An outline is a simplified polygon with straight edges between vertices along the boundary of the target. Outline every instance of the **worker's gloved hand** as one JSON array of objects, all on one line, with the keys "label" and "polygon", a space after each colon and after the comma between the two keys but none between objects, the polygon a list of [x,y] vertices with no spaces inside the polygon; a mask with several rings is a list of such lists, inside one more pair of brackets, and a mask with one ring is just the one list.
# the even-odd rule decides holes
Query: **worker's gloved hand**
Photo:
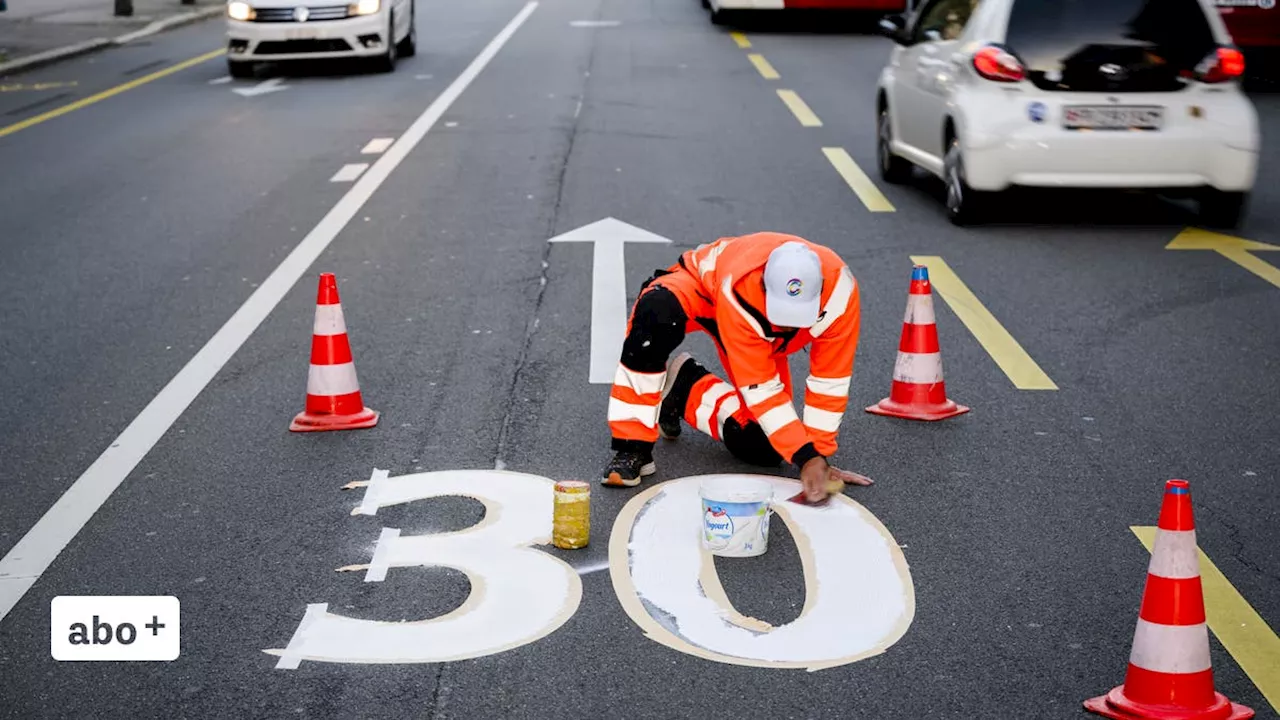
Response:
[{"label": "worker's gloved hand", "polygon": [[830,473],[832,469],[828,464],[825,458],[819,456],[810,459],[801,467],[800,476],[806,498],[811,502],[821,502],[826,500],[828,496],[827,483],[830,478]]},{"label": "worker's gloved hand", "polygon": [[839,481],[845,484],[851,484],[855,485],[866,486],[874,484],[873,480],[858,473],[833,467],[829,467],[829,473],[830,479]]}]

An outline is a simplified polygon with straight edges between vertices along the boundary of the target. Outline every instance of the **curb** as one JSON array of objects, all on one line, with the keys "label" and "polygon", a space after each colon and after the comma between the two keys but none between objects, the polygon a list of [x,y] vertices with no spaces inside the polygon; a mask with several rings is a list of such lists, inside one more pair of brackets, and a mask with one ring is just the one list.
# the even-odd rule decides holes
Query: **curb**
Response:
[{"label": "curb", "polygon": [[120,45],[126,44],[135,40],[173,28],[194,23],[218,15],[222,14],[226,11],[224,6],[215,6],[178,15],[161,20],[155,21],[136,31],[115,37],[111,40],[111,44]]},{"label": "curb", "polygon": [[226,11],[222,6],[216,6],[181,14],[161,20],[155,21],[138,30],[111,38],[97,38],[76,44],[53,49],[0,64],[0,76],[31,69],[92,52],[108,46],[118,46],[177,27],[187,25],[219,15]]}]

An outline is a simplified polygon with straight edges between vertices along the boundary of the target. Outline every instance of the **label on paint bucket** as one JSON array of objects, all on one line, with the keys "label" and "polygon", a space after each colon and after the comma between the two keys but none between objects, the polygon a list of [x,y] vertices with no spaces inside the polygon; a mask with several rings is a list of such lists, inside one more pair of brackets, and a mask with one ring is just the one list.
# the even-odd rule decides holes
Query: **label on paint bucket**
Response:
[{"label": "label on paint bucket", "polygon": [[767,483],[745,482],[729,483],[708,483],[702,487],[702,542],[704,547],[715,555],[727,557],[748,557],[763,554],[767,548],[768,525],[771,512],[770,502],[773,490]]}]

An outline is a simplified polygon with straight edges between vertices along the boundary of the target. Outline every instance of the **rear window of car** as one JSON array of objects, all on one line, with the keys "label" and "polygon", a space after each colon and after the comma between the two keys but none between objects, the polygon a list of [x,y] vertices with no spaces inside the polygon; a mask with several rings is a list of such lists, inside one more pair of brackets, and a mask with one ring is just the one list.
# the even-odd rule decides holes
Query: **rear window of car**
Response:
[{"label": "rear window of car", "polygon": [[1198,0],[1016,0],[1010,16],[1005,44],[1021,58],[1033,83],[1046,90],[1111,92],[1178,90],[1185,86],[1183,72],[1192,70],[1217,47],[1212,28]]}]

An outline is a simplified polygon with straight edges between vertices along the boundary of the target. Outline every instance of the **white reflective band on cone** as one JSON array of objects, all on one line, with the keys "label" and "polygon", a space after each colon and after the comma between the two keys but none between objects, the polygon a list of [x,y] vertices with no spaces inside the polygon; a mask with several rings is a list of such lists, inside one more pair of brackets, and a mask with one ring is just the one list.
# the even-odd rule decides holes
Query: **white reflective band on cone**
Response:
[{"label": "white reflective band on cone", "polygon": [[909,294],[904,319],[904,324],[927,325],[936,324],[932,295]]},{"label": "white reflective band on cone", "polygon": [[785,403],[760,415],[757,420],[767,435],[771,436],[792,422],[799,420],[794,408],[791,404]]},{"label": "white reflective band on cone", "polygon": [[899,382],[915,384],[934,384],[943,381],[940,353],[915,353],[899,352],[895,367],[893,379]]},{"label": "white reflective band on cone", "polygon": [[733,392],[733,388],[725,382],[718,382],[705,391],[695,412],[695,427],[705,434],[712,435],[710,421],[718,401],[725,396]]},{"label": "white reflective band on cone", "polygon": [[652,374],[635,372],[619,365],[615,375],[614,384],[632,389],[639,395],[657,394],[661,392],[666,376],[666,372]]},{"label": "white reflective band on cone", "polygon": [[1136,627],[1130,661],[1134,665],[1149,671],[1165,673],[1194,673],[1210,669],[1211,665],[1207,629],[1204,623],[1188,626],[1162,625],[1139,619]]},{"label": "white reflective band on cone", "polygon": [[806,387],[811,392],[832,397],[847,397],[849,393],[851,380],[850,376],[839,378],[825,378],[809,375],[806,381]]},{"label": "white reflective band on cone", "polygon": [[1195,530],[1177,531],[1157,530],[1148,572],[1153,575],[1169,579],[1188,579],[1200,576],[1198,555]]},{"label": "white reflective band on cone", "polygon": [[659,405],[649,406],[639,405],[627,403],[615,398],[610,398],[607,416],[608,422],[636,421],[650,428],[656,427],[659,410]]},{"label": "white reflective band on cone", "polygon": [[347,333],[341,304],[333,304],[331,305],[316,305],[313,334],[317,336],[333,336]]},{"label": "white reflective band on cone", "polygon": [[311,365],[309,370],[308,385],[308,394],[318,396],[339,396],[358,392],[359,388],[354,363],[346,363],[335,365]]},{"label": "white reflective band on cone", "polygon": [[827,432],[838,432],[843,416],[842,414],[806,405],[804,409],[803,424],[811,429]]},{"label": "white reflective band on cone", "polygon": [[737,412],[741,409],[741,402],[736,396],[726,399],[722,404],[719,412],[717,415],[717,431],[722,437],[725,422]]},{"label": "white reflective band on cone", "polygon": [[785,392],[785,387],[777,374],[769,380],[756,386],[739,387],[738,391],[749,406],[753,407],[773,397],[779,393]]}]

